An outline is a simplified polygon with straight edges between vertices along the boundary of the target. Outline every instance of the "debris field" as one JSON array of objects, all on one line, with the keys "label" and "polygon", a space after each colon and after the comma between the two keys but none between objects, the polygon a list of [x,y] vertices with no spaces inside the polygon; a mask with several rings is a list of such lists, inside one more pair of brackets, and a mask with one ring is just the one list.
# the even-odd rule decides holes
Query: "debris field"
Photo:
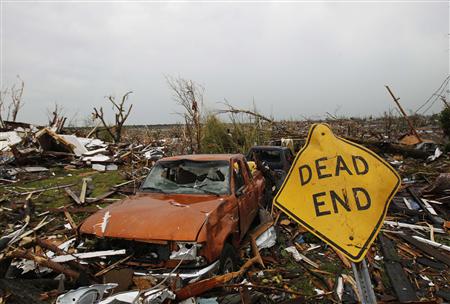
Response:
[{"label": "debris field", "polygon": [[[277,173],[256,163],[256,171],[263,170],[267,190],[266,204],[261,204],[239,241],[234,267],[224,271],[216,270],[207,276],[183,277],[177,273],[177,267],[183,264],[193,249],[187,245],[179,264],[161,266],[170,273],[164,276],[153,275],[141,257],[140,244],[121,241],[109,247],[91,247],[83,238],[83,223],[94,214],[101,215],[100,223],[108,226],[108,206],[135,197],[152,168],[162,158],[192,153],[180,137],[173,136],[173,126],[154,131],[150,137],[146,131],[126,126],[120,142],[113,143],[100,139],[97,127],[92,130],[64,128],[64,120],[55,119],[52,125],[41,127],[24,123],[6,122],[0,133],[0,293],[0,303],[337,303],[361,303],[351,261],[341,253],[320,240],[274,206],[271,201],[277,187],[269,178]],[[340,119],[333,117],[326,121],[337,134],[371,149],[395,168],[402,178],[401,187],[391,203],[380,233],[369,250],[366,259],[377,301],[381,303],[450,303],[450,212],[450,154],[443,151],[444,136],[435,121],[430,116],[414,122],[421,141],[410,133],[402,120],[385,117],[375,119]],[[304,143],[311,121],[288,122],[265,123],[270,135],[264,145],[291,147],[294,156]],[[170,199],[171,208],[183,209],[182,203]],[[216,199],[213,188],[203,187],[205,193]],[[131,230],[136,226],[131,217],[125,229]],[[216,171],[215,184],[226,180]],[[221,245],[225,241],[218,238],[207,241]],[[168,217],[157,222],[174,225]],[[99,226],[98,231],[105,231],[105,227]],[[248,151],[232,151],[244,154]],[[156,195],[170,195],[164,192]],[[168,230],[169,226],[158,229]]]}]

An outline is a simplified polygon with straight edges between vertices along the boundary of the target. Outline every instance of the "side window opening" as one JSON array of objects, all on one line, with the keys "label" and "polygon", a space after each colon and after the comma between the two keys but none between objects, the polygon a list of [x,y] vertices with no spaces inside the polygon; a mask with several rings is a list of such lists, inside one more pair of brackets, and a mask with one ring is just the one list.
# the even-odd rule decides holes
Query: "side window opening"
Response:
[{"label": "side window opening", "polygon": [[233,172],[235,179],[235,191],[237,191],[243,187],[245,185],[244,180],[243,174],[240,162],[236,161],[235,161],[233,165]]},{"label": "side window opening", "polygon": [[252,180],[253,179],[253,175],[247,162],[248,161],[244,161],[245,166],[247,174],[247,175],[249,178],[249,180]]}]

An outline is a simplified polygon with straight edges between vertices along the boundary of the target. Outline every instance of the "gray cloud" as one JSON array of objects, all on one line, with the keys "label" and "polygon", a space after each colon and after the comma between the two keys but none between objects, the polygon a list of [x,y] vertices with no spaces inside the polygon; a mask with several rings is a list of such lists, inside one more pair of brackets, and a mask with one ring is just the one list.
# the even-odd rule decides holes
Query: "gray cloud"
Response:
[{"label": "gray cloud", "polygon": [[[254,98],[259,109],[280,119],[298,119],[303,116],[316,116],[339,109],[338,114],[357,115],[379,115],[394,106],[383,86],[389,83],[407,109],[416,110],[440,84],[449,72],[449,3],[207,3],[23,3],[5,2],[3,6],[3,60],[1,68],[5,86],[10,85],[18,74],[26,81],[25,105],[19,119],[38,123],[45,122],[45,112],[56,102],[62,105],[70,116],[77,112],[80,119],[89,115],[93,106],[103,105],[109,109],[104,96],[108,94],[121,94],[130,89],[135,92],[130,99],[136,105],[128,123],[167,123],[177,121],[177,107],[166,84],[164,75],[180,76],[200,82],[206,89],[205,100],[209,108],[217,108],[224,97],[236,106],[249,107]],[[436,103],[431,112],[441,110],[442,104]]]}]

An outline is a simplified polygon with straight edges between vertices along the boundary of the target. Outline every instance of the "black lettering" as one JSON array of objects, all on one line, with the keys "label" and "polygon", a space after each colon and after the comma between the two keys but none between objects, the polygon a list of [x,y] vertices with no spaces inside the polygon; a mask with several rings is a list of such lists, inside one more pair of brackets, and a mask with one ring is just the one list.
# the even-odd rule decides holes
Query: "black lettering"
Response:
[{"label": "black lettering", "polygon": [[338,213],[337,201],[338,202],[343,206],[346,211],[351,211],[349,206],[348,203],[348,198],[346,194],[344,189],[342,190],[344,197],[344,199],[341,198],[335,191],[331,190],[330,193],[331,198],[333,206],[334,212],[334,213]]},{"label": "black lettering", "polygon": [[[371,204],[371,199],[369,193],[363,188],[353,188],[353,193],[356,203],[357,209],[360,210],[366,210],[370,208]],[[366,202],[365,205],[362,205],[359,197],[358,196],[358,192],[359,192],[363,193],[366,198]]]},{"label": "black lettering", "polygon": [[340,171],[343,170],[348,171],[346,172],[350,175],[352,175],[352,173],[349,169],[342,156],[338,155],[337,158],[336,167],[336,171],[335,176],[339,176],[340,175]]},{"label": "black lettering", "polygon": [[318,163],[328,159],[325,157],[323,157],[316,160],[315,161],[316,168],[319,180],[320,179],[330,177],[333,175],[331,174],[323,174],[321,171],[324,169],[326,169],[326,165],[321,165]]},{"label": "black lettering", "polygon": [[[311,168],[307,165],[303,165],[299,167],[299,169],[300,181],[302,186],[306,184],[311,181],[312,176],[312,172]],[[303,174],[303,169],[306,169],[308,173],[307,179]]]},{"label": "black lettering", "polygon": [[[363,175],[367,173],[368,173],[369,168],[367,163],[365,159],[363,157],[359,156],[352,155],[352,159],[354,168],[357,175]],[[364,167],[364,168],[362,171],[358,166],[358,160],[361,162]]]},{"label": "black lettering", "polygon": [[331,214],[331,211],[321,211],[320,212],[319,207],[325,205],[325,202],[323,201],[318,201],[318,197],[322,197],[325,196],[326,193],[325,192],[321,192],[319,193],[313,194],[313,198],[314,206],[316,212],[316,216],[321,216]]}]

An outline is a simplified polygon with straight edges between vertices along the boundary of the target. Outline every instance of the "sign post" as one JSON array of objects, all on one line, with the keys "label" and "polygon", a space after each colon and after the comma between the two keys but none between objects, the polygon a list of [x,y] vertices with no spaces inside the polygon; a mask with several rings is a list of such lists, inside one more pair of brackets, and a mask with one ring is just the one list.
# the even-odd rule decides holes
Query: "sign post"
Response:
[{"label": "sign post", "polygon": [[356,263],[352,262],[352,268],[357,286],[358,291],[360,295],[361,301],[362,304],[373,304],[377,303],[373,287],[371,283],[370,276],[365,258],[362,262]]},{"label": "sign post", "polygon": [[370,247],[382,226],[389,204],[399,187],[401,182],[399,175],[392,167],[375,153],[364,147],[345,139],[335,136],[329,126],[325,124],[314,124],[310,129],[305,145],[298,153],[290,170],[280,190],[274,198],[274,205],[284,212],[312,233],[337,250],[341,252],[353,262],[353,270],[360,289],[361,299],[367,303],[375,303],[375,296],[370,281],[367,265],[364,259]]}]

